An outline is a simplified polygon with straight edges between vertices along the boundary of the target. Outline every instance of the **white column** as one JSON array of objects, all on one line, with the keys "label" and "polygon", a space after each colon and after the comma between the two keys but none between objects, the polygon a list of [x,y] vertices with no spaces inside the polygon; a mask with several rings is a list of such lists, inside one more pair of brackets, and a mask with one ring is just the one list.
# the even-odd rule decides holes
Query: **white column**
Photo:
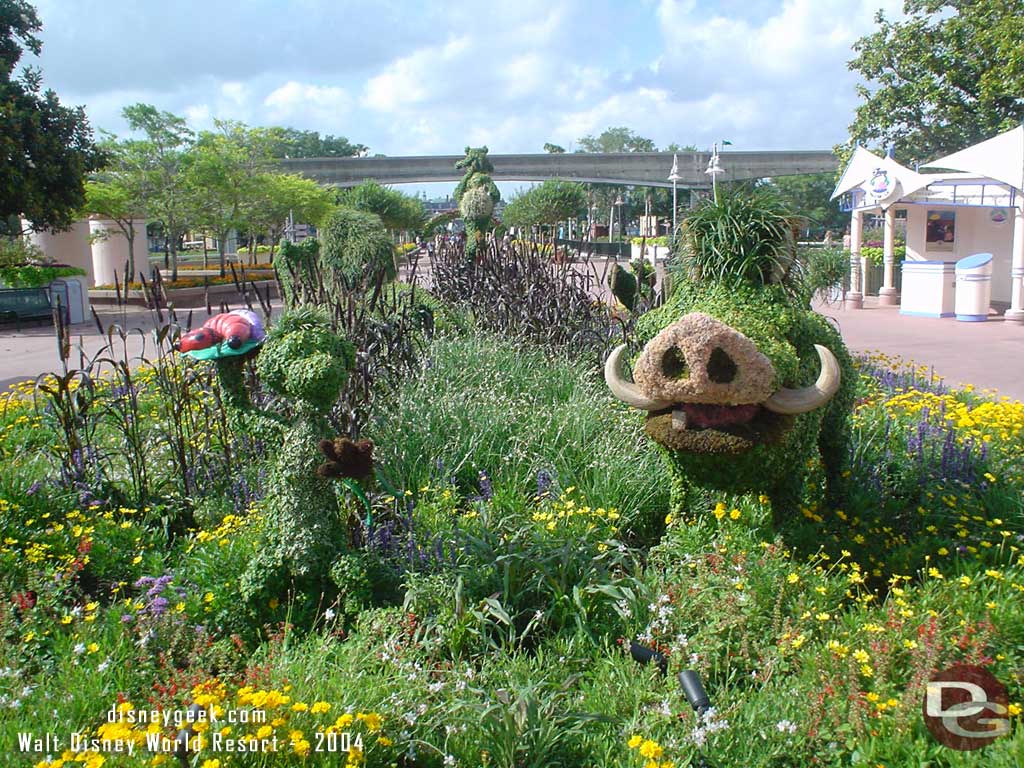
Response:
[{"label": "white column", "polygon": [[[70,229],[64,232],[46,231],[37,232],[31,231],[26,238],[41,249],[47,257],[57,262],[85,270],[87,274],[87,284],[90,288],[93,284],[93,263],[89,240],[90,230],[88,220],[82,219],[74,223]],[[22,219],[22,229],[30,230],[30,223]]]},{"label": "white column", "polygon": [[[125,267],[129,254],[127,240],[122,231],[114,221],[99,218],[94,218],[89,221],[92,238],[92,254],[96,285],[110,285],[114,283],[115,272],[118,280],[123,283]],[[138,281],[140,271],[149,274],[148,249],[145,219],[134,220],[135,234],[134,238],[135,270],[129,279]]]},{"label": "white column", "polygon": [[886,306],[895,306],[898,302],[894,281],[895,222],[895,209],[891,206],[884,210],[883,258],[884,268],[883,286],[879,289],[879,305]]},{"label": "white column", "polygon": [[1004,320],[1024,325],[1024,200],[1014,209],[1014,215],[1011,270],[1011,307],[1005,312]]},{"label": "white column", "polygon": [[844,305],[846,309],[861,309],[863,304],[863,297],[861,259],[860,253],[862,234],[862,215],[860,211],[854,210],[851,215],[850,239],[850,267],[851,271],[850,290],[846,296]]}]

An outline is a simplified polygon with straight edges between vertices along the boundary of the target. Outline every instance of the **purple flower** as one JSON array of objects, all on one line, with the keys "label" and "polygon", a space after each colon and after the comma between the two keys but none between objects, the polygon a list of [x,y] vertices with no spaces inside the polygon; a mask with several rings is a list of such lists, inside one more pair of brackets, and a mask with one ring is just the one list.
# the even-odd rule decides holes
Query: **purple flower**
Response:
[{"label": "purple flower", "polygon": [[554,476],[548,469],[542,469],[538,471],[536,480],[538,496],[544,496],[549,493],[554,483]]},{"label": "purple flower", "polygon": [[479,472],[479,479],[480,499],[487,502],[493,498],[493,490],[491,481],[488,474],[484,471]]}]

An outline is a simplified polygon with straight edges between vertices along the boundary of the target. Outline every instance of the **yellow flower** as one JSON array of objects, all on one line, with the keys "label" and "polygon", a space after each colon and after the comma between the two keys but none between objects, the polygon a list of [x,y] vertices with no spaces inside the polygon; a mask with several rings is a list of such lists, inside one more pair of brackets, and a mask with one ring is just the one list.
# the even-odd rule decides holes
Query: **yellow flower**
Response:
[{"label": "yellow flower", "polygon": [[800,580],[800,576],[796,573],[790,573],[787,577],[787,582],[790,584],[797,584]]},{"label": "yellow flower", "polygon": [[639,735],[635,734],[628,740],[627,744],[629,748],[634,749],[638,748],[643,742],[643,738]]},{"label": "yellow flower", "polygon": [[377,738],[377,743],[385,747],[393,745],[393,741],[389,738],[385,736],[381,736]]},{"label": "yellow flower", "polygon": [[865,664],[869,662],[870,658],[869,654],[865,650],[861,649],[857,649],[853,652],[853,656],[856,661],[861,664]]},{"label": "yellow flower", "polygon": [[372,733],[379,731],[382,726],[382,718],[377,714],[372,712],[370,713],[358,713],[356,718],[364,722],[368,730]]},{"label": "yellow flower", "polygon": [[318,701],[313,704],[310,711],[314,714],[319,714],[328,712],[331,708],[331,704],[325,701]]},{"label": "yellow flower", "polygon": [[1021,715],[1022,711],[1021,705],[1016,703],[1009,704],[1007,709],[1009,716],[1014,717]]},{"label": "yellow flower", "polygon": [[337,729],[344,729],[351,725],[354,719],[352,714],[347,713],[338,717],[334,724]]},{"label": "yellow flower", "polygon": [[650,760],[659,760],[663,753],[663,748],[657,743],[651,740],[647,740],[642,743],[639,749],[640,754],[644,757]]},{"label": "yellow flower", "polygon": [[740,518],[741,514],[740,510],[734,508],[729,512],[730,520],[736,520]]},{"label": "yellow flower", "polygon": [[279,600],[276,598],[272,598],[268,603],[270,610],[276,610],[279,604]]},{"label": "yellow flower", "polygon": [[726,509],[723,503],[719,502],[714,509],[713,513],[718,520],[722,520],[726,514]]},{"label": "yellow flower", "polygon": [[220,768],[222,762],[218,759],[206,759],[202,764],[202,768]]}]

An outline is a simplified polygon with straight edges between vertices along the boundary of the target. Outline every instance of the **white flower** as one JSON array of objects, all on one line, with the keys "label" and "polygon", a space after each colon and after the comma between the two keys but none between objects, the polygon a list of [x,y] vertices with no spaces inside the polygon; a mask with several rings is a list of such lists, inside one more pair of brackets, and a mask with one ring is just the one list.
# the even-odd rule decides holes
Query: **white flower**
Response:
[{"label": "white flower", "polygon": [[797,726],[792,722],[787,719],[785,719],[776,723],[776,729],[781,732],[795,733]]},{"label": "white flower", "polygon": [[447,767],[456,765],[456,760],[454,756],[446,754],[444,758],[443,764]]},{"label": "white flower", "polygon": [[327,608],[324,613],[324,617],[327,622],[333,620],[336,614],[332,608]]},{"label": "white flower", "polygon": [[74,646],[73,651],[76,655],[80,655],[86,652],[86,647],[84,643],[79,643]]},{"label": "white flower", "polygon": [[108,658],[98,665],[98,672],[103,672],[110,667],[110,662]]}]

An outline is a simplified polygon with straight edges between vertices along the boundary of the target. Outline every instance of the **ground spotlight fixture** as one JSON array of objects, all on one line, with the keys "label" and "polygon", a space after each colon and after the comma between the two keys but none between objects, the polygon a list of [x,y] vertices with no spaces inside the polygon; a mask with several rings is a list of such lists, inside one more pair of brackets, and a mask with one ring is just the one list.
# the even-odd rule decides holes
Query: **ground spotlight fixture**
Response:
[{"label": "ground spotlight fixture", "polygon": [[677,675],[684,694],[687,700],[699,716],[703,716],[711,707],[710,700],[697,672],[693,670],[683,670]]},{"label": "ground spotlight fixture", "polygon": [[638,664],[643,665],[653,662],[663,676],[667,674],[668,660],[662,652],[656,650],[631,641],[629,649],[632,657]]}]

